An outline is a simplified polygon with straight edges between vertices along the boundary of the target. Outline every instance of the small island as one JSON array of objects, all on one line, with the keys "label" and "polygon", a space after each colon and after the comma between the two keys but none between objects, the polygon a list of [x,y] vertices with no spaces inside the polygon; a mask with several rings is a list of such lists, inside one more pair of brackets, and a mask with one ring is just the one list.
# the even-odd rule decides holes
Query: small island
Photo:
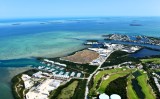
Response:
[{"label": "small island", "polygon": [[142,36],[132,36],[120,34],[110,34],[106,35],[103,35],[104,38],[105,36],[105,40],[111,40],[116,41],[129,42],[143,44],[147,44],[160,46],[160,38],[156,37]]}]

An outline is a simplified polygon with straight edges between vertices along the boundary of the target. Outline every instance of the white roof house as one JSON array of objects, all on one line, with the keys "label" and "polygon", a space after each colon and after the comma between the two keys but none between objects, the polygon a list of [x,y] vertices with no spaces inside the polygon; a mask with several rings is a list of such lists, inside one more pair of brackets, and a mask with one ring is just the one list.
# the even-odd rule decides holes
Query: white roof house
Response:
[{"label": "white roof house", "polygon": [[69,76],[65,75],[54,74],[53,76],[59,78],[66,79],[67,78],[68,80]]},{"label": "white roof house", "polygon": [[66,72],[65,75],[68,76],[69,74],[69,72]]},{"label": "white roof house", "polygon": [[55,62],[55,65],[57,65],[65,67],[68,66],[66,64],[62,64],[58,62]]},{"label": "white roof house", "polygon": [[65,72],[62,71],[58,74],[61,75]]},{"label": "white roof house", "polygon": [[49,60],[48,59],[44,59],[45,62],[49,62]]},{"label": "white roof house", "polygon": [[24,81],[24,85],[26,89],[27,89],[31,88],[34,84],[34,82],[30,80],[26,80],[28,81]]},{"label": "white roof house", "polygon": [[55,62],[47,59],[44,59],[45,62],[48,62],[53,64]]},{"label": "white roof house", "polygon": [[72,72],[70,76],[74,76],[75,74],[75,72]]},{"label": "white roof house", "polygon": [[60,85],[60,82],[56,81],[54,81],[49,84],[49,85],[56,88]]},{"label": "white roof house", "polygon": [[29,80],[31,77],[25,74],[23,74],[21,78],[22,78],[23,81]]},{"label": "white roof house", "polygon": [[77,73],[77,77],[80,77],[81,75],[81,73]]},{"label": "white roof house", "polygon": [[42,77],[42,72],[40,71],[32,75],[33,76],[37,78],[42,78],[43,76]]}]

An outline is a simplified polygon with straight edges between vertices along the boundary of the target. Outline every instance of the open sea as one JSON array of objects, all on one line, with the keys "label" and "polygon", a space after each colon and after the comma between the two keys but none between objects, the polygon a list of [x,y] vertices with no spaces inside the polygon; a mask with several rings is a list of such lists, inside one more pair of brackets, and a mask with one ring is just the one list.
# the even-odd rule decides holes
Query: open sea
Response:
[{"label": "open sea", "polygon": [[[116,33],[132,35],[144,35],[149,36],[160,37],[160,17],[97,17],[93,18],[59,18],[37,19],[19,19],[9,20],[5,19],[0,21],[0,71],[1,69],[0,76],[0,99],[13,99],[11,91],[10,82],[11,78],[17,74],[28,69],[32,68],[31,65],[39,65],[39,61],[35,60],[33,57],[43,56],[44,57],[55,57],[62,56],[80,49],[85,48],[83,45],[84,41],[88,39],[92,39],[103,40],[102,35],[105,34]],[[131,23],[141,24],[141,26],[130,26]]]}]

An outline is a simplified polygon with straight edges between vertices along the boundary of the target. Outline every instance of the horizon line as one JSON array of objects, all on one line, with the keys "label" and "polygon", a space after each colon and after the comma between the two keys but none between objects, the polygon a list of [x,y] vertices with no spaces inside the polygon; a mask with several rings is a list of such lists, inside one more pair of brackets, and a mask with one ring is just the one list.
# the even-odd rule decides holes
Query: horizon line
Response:
[{"label": "horizon line", "polygon": [[0,18],[0,20],[6,19],[4,20],[9,19],[9,20],[16,19],[49,19],[56,18],[54,19],[59,18],[103,18],[107,17],[105,18],[110,17],[160,17],[160,16],[156,16],[152,15],[153,16],[61,16],[53,17],[55,16],[51,17],[17,17],[9,18],[11,17],[5,18]]}]

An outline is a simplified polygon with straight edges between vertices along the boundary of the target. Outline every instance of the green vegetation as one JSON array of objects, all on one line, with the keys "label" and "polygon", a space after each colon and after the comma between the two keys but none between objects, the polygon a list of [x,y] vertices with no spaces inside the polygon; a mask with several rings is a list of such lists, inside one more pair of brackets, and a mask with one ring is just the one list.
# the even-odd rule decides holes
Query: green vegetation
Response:
[{"label": "green vegetation", "polygon": [[[92,88],[90,88],[90,92],[89,95],[90,97],[97,96],[98,92],[101,93],[102,93],[106,92],[108,95],[113,94],[113,91],[115,94],[118,89],[117,94],[121,95],[124,99],[126,99],[126,96],[129,99],[154,99],[156,98],[152,89],[148,83],[147,73],[144,73],[144,71],[135,71],[136,69],[126,69],[124,72],[124,68],[115,68],[117,69],[112,69],[108,70],[100,71],[93,77],[92,86]],[[126,93],[123,89],[123,92],[123,93],[118,93],[118,92],[122,92],[122,91],[119,91],[118,87],[119,88],[121,89],[126,88],[127,86],[127,88]],[[104,80],[104,75],[106,75],[107,73],[107,77],[108,76],[106,80]],[[136,72],[132,73],[134,71]],[[129,75],[128,77],[126,76]],[[102,78],[102,82],[101,80]],[[118,82],[117,80],[118,78]],[[125,85],[126,87],[124,87]],[[133,75],[135,76],[132,76]],[[125,78],[126,77],[128,78]],[[126,83],[127,82],[129,83]],[[116,86],[117,85],[119,86]],[[100,87],[97,87],[98,86]]]},{"label": "green vegetation", "polygon": [[62,92],[63,89],[67,87],[75,81],[79,81],[75,79],[73,79],[71,80],[65,84],[60,86],[55,90],[51,92],[49,98],[52,99],[57,99],[58,95]]},{"label": "green vegetation", "polygon": [[58,99],[69,99],[73,96],[76,86],[77,88],[78,82],[79,81],[73,81],[75,82],[71,83],[68,87],[64,88],[58,96]]},{"label": "green vegetation", "polygon": [[94,83],[94,79],[95,73],[90,80],[88,84],[88,85],[89,90],[91,90],[92,86],[93,88]]},{"label": "green vegetation", "polygon": [[95,88],[98,89],[100,84],[101,84],[101,83],[103,79],[102,77],[101,79],[99,79],[97,83]]},{"label": "green vegetation", "polygon": [[142,63],[149,63],[160,64],[160,58],[152,58],[148,59],[141,59]]},{"label": "green vegetation", "polygon": [[124,62],[129,62],[130,61],[135,63],[139,63],[140,62],[139,59],[132,57],[129,56],[129,53],[122,51],[116,51],[112,53],[104,63],[102,66],[103,67],[116,65],[120,64]]},{"label": "green vegetation", "polygon": [[128,53],[124,51],[116,51],[112,53],[109,57],[109,59],[113,59],[118,57],[122,57],[129,54],[130,53]]},{"label": "green vegetation", "polygon": [[[116,79],[120,77],[122,77],[128,74],[134,70],[130,69],[126,69],[125,72],[123,69],[125,68],[115,68],[117,69],[113,69],[101,71],[98,72],[97,75],[94,76],[94,82],[91,89],[90,90],[89,96],[96,96],[98,91],[99,92],[101,93],[105,92],[106,87],[110,84],[109,83]],[[105,75],[109,76],[108,77],[108,79],[104,80],[103,80]],[[102,79],[101,83],[99,85],[99,80]],[[98,86],[100,87],[97,87]]]},{"label": "green vegetation", "polygon": [[[63,85],[60,86],[55,90],[51,92],[50,99],[59,99],[61,97],[60,99],[64,99],[64,98],[62,98],[62,97],[65,97],[67,95],[69,95],[67,97],[71,97],[66,99],[83,99],[85,94],[85,88],[87,80],[86,79],[82,80],[78,79],[72,79],[72,80]],[[72,90],[72,93],[71,91],[70,93],[68,92],[63,93],[64,91],[62,90],[69,90],[67,91]],[[76,83],[73,82],[77,82],[77,86]],[[73,91],[74,88],[76,90]],[[68,93],[70,94],[68,94],[66,93]],[[60,95],[64,95],[62,96]]]},{"label": "green vegetation", "polygon": [[156,99],[160,99],[160,93],[155,83],[152,75],[150,71],[148,72],[146,73],[148,73],[149,81],[148,81],[152,88],[156,96]]},{"label": "green vegetation", "polygon": [[128,77],[127,90],[127,95],[128,99],[138,99],[138,97],[134,89],[133,88],[131,79],[133,78],[132,75],[129,75]]},{"label": "green vegetation", "polygon": [[[15,76],[12,80],[12,92],[15,98],[16,99],[22,99],[23,97],[24,86],[23,85],[23,80],[21,79],[21,75],[19,75]],[[22,86],[21,87],[21,85],[22,85]]]},{"label": "green vegetation", "polygon": [[98,90],[101,94],[102,93],[104,92],[106,88],[110,83],[111,82],[120,77],[122,77],[128,74],[124,73],[118,73],[116,74],[109,75],[111,76],[106,80],[103,81],[100,86]]},{"label": "green vegetation", "polygon": [[115,80],[110,82],[110,84],[106,87],[105,92],[106,94],[111,95],[114,93],[115,94],[116,94],[120,95],[122,99],[127,99],[127,94],[126,90],[127,84],[127,76],[129,75],[127,75],[123,77],[120,77],[116,79]]},{"label": "green vegetation", "polygon": [[135,79],[131,79],[132,85],[134,87],[132,87],[135,91],[137,95],[140,99],[144,99],[145,97],[144,93],[142,92],[142,88],[141,87],[138,83],[137,79],[133,78]]},{"label": "green vegetation", "polygon": [[37,73],[37,70],[33,69],[26,71],[17,75],[13,77],[11,81],[12,83],[12,92],[15,99],[23,99],[24,95],[23,97],[23,92],[27,93],[26,92],[28,91],[24,90],[25,88],[24,87],[24,83],[22,79],[21,78],[22,74],[29,74],[27,75],[32,76],[32,73],[33,75],[36,71]]},{"label": "green vegetation", "polygon": [[[87,77],[96,70],[98,66],[92,66],[88,64],[79,64],[67,61],[63,60],[62,61],[59,57],[57,58],[48,58],[49,60],[53,60],[53,61],[62,63],[67,65],[66,69],[69,70],[71,70],[79,72],[83,72],[85,75],[85,77]],[[42,60],[45,58],[39,58],[41,57],[37,58],[38,60]]]},{"label": "green vegetation", "polygon": [[[149,82],[148,79],[147,72],[146,74],[143,70],[141,71],[137,70],[137,71],[133,73],[133,74],[135,78],[133,78],[131,79],[133,88],[135,91],[138,97],[144,99],[155,99],[156,98],[153,91],[148,82]],[[131,96],[136,96],[132,94]]]},{"label": "green vegetation", "polygon": [[148,83],[148,77],[146,73],[143,73],[143,70],[141,73],[142,75],[137,77],[138,83],[142,88],[142,91],[145,95],[146,99],[155,99],[155,96],[152,89]]},{"label": "green vegetation", "polygon": [[83,80],[79,80],[78,86],[77,87],[72,98],[70,99],[83,99],[85,95],[85,91],[87,80],[85,79]]},{"label": "green vegetation", "polygon": [[133,72],[132,75],[136,78],[142,75],[140,72],[141,71],[136,70],[138,71]]},{"label": "green vegetation", "polygon": [[160,93],[154,81],[152,73],[154,72],[159,73],[160,71],[160,69],[150,69],[149,67],[145,66],[147,64],[143,64],[144,66],[143,67],[145,71],[147,71],[148,78],[148,82],[152,88],[155,94],[156,98],[156,99],[160,99]]}]

